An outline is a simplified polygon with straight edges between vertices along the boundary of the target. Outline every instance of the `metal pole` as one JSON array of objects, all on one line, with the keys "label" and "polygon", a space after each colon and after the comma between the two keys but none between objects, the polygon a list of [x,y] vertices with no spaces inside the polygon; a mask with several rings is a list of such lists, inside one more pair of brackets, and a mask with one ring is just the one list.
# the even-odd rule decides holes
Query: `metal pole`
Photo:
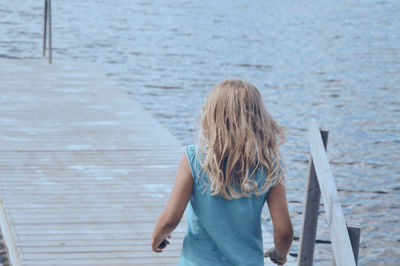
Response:
[{"label": "metal pole", "polygon": [[52,61],[52,34],[51,17],[51,0],[48,0],[48,6],[49,18],[48,22],[49,20],[49,62],[51,65]]},{"label": "metal pole", "polygon": [[47,0],[44,0],[44,18],[43,35],[43,42],[42,57],[45,58],[46,54],[46,45],[47,27],[47,13],[48,11]]}]

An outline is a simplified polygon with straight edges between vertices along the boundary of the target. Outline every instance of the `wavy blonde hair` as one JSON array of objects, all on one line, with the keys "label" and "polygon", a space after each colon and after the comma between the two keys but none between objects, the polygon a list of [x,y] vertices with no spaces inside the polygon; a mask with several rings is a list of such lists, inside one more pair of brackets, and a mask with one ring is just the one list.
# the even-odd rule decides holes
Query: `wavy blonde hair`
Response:
[{"label": "wavy blonde hair", "polygon": [[[205,189],[210,187],[211,195],[221,195],[226,199],[249,197],[253,194],[260,195],[265,193],[276,182],[284,183],[284,164],[278,147],[285,142],[284,128],[278,125],[264,107],[260,93],[256,87],[247,82],[239,80],[226,80],[216,86],[209,95],[200,115],[200,131],[198,143],[201,167],[201,171],[205,171],[208,179]],[[255,179],[256,172],[260,167],[266,175],[265,180],[260,186]]]}]

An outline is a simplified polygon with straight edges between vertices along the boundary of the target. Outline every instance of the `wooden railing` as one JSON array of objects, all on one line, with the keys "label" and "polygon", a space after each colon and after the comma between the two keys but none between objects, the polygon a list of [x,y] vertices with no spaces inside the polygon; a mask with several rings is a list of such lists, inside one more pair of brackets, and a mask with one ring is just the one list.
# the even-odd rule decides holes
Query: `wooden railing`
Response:
[{"label": "wooden railing", "polygon": [[16,244],[15,240],[10,227],[8,218],[1,197],[0,200],[0,229],[2,237],[3,237],[4,245],[5,252],[7,253],[6,256],[5,261],[0,261],[0,265],[21,266],[21,262],[17,251]]},{"label": "wooden railing", "polygon": [[[44,18],[43,37],[43,42],[42,57],[45,58],[46,56],[46,38],[48,34],[48,43],[49,61],[50,65],[52,62],[52,33],[51,14],[51,0],[44,0]],[[47,29],[48,26],[48,31]]]},{"label": "wooden railing", "polygon": [[357,265],[360,234],[360,225],[346,225],[345,220],[332,173],[330,169],[329,162],[326,153],[326,148],[328,135],[328,131],[324,131],[320,130],[316,120],[312,119],[310,124],[309,133],[309,142],[311,151],[309,173],[306,188],[306,195],[300,239],[300,243],[298,259],[298,265],[304,266],[313,265],[313,258],[321,193],[323,201],[327,220],[330,234],[334,258],[333,263],[342,266],[350,266]]}]

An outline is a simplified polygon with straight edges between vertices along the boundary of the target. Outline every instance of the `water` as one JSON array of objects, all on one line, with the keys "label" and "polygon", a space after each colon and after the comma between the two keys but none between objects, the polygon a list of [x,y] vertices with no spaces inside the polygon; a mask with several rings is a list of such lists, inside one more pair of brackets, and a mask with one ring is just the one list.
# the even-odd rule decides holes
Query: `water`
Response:
[{"label": "water", "polygon": [[[322,128],[329,130],[328,153],[343,209],[348,220],[359,222],[361,226],[360,265],[400,265],[400,171],[399,160],[400,136],[400,1],[357,0],[319,1],[263,1],[259,0],[241,1],[130,1],[126,0],[108,1],[102,0],[72,1],[53,1],[53,57],[58,65],[75,59],[93,61],[125,89],[184,144],[193,143],[196,130],[195,120],[208,90],[222,79],[239,78],[253,82],[261,91],[268,109],[279,123],[287,127],[288,142],[281,148],[289,169],[287,180],[289,206],[296,237],[300,231],[309,155],[307,132],[309,120],[313,117],[319,121]],[[0,57],[36,58],[41,56],[41,44],[43,9],[43,1],[0,1]],[[317,244],[315,257],[316,265],[329,265],[332,255],[329,244]],[[320,215],[317,237],[321,240],[329,240],[325,217]],[[298,241],[295,241],[290,253],[297,253]]]}]

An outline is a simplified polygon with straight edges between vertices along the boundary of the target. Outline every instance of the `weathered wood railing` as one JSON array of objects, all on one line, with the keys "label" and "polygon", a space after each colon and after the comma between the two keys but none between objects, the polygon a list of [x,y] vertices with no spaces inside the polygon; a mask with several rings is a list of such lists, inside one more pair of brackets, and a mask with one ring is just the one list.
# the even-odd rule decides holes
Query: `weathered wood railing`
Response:
[{"label": "weathered wood railing", "polygon": [[[4,265],[19,266],[21,266],[21,264],[19,256],[17,251],[16,246],[15,240],[10,227],[5,209],[1,197],[0,200],[0,231],[3,238],[5,252],[7,253],[7,257],[5,262],[3,261]],[[0,265],[3,265],[1,261],[0,260]]]},{"label": "weathered wood railing", "polygon": [[306,188],[306,194],[305,205],[303,214],[302,229],[300,237],[300,243],[298,259],[298,265],[304,266],[313,265],[313,258],[320,201],[321,191],[328,224],[334,256],[333,263],[342,266],[352,266],[357,264],[358,256],[360,229],[359,225],[346,225],[345,220],[334,181],[334,178],[331,171],[326,153],[326,148],[328,135],[328,131],[324,131],[320,130],[316,121],[312,119],[310,124],[309,133],[309,142],[311,151],[309,173]]}]

